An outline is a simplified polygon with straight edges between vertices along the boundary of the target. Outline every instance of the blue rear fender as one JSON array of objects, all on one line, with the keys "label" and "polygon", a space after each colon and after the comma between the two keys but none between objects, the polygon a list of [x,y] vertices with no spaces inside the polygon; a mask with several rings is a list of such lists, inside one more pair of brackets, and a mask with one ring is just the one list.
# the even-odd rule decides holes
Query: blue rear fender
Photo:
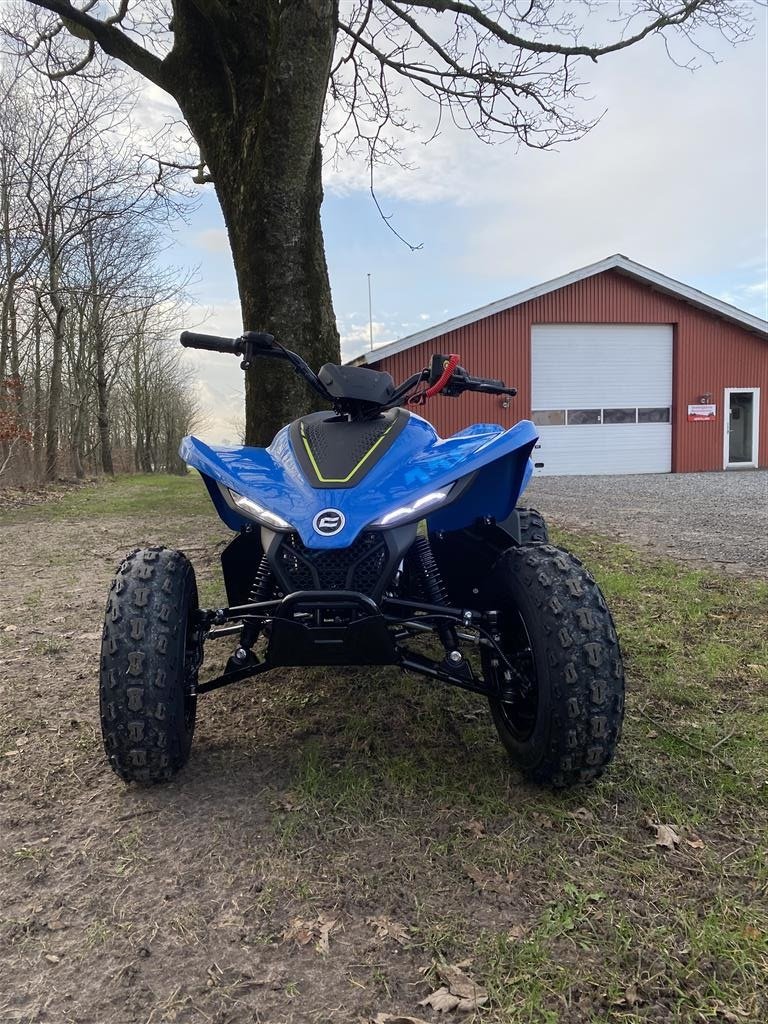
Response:
[{"label": "blue rear fender", "polygon": [[[180,456],[201,473],[220,517],[234,531],[251,522],[231,507],[222,495],[219,484],[250,498],[292,524],[307,547],[337,549],[351,545],[363,529],[382,516],[474,473],[471,483],[454,502],[428,516],[429,529],[453,530],[468,526],[485,514],[502,521],[512,512],[533,473],[530,454],[538,438],[534,425],[525,419],[508,430],[492,424],[478,424],[442,440],[429,422],[412,413],[407,425],[386,452],[356,486],[347,488],[315,488],[306,480],[292,447],[288,427],[282,429],[268,448],[210,446],[190,435],[181,441]],[[313,530],[313,518],[327,507],[342,511],[346,520],[343,529],[333,537],[324,537]]]}]

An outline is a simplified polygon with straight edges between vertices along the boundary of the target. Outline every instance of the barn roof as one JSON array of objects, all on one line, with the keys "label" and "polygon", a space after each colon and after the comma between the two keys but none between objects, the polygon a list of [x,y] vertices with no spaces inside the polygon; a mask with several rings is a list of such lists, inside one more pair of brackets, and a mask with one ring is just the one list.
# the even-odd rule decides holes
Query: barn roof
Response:
[{"label": "barn roof", "polygon": [[433,339],[447,333],[606,271],[616,270],[659,291],[680,299],[768,338],[768,322],[714,297],[635,262],[621,254],[614,254],[604,259],[468,312],[378,348],[359,357],[355,362],[374,362]]}]

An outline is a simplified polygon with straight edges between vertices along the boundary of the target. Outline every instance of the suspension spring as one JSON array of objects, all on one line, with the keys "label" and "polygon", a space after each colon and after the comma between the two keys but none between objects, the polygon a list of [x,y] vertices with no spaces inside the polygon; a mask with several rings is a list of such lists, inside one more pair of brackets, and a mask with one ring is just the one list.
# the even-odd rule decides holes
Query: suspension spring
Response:
[{"label": "suspension spring", "polygon": [[439,568],[436,561],[428,538],[421,536],[417,536],[412,548],[422,579],[426,599],[434,604],[443,605],[448,605],[448,594]]},{"label": "suspension spring", "polygon": [[[448,594],[438,565],[435,559],[429,539],[423,536],[417,536],[412,547],[413,553],[419,572],[426,599],[434,605],[448,605]],[[456,630],[449,624],[441,623],[436,626],[436,630],[447,651],[455,651],[457,644]]]},{"label": "suspension spring", "polygon": [[274,579],[266,554],[262,554],[256,573],[249,592],[249,603],[254,603],[269,600],[273,592]]},{"label": "suspension spring", "polygon": [[[248,602],[255,603],[268,600],[274,595],[274,578],[266,555],[262,554],[257,570],[250,588]],[[241,632],[240,647],[249,651],[256,642],[259,634],[259,628],[254,622],[245,622]]]}]

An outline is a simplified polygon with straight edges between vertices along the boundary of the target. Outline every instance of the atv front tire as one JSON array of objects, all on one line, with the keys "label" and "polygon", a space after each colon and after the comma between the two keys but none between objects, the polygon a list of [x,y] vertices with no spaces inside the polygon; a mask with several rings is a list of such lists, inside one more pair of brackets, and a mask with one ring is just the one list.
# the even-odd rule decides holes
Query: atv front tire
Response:
[{"label": "atv front tire", "polygon": [[575,556],[554,546],[541,544],[509,548],[492,570],[491,588],[500,616],[501,647],[512,668],[512,672],[486,647],[483,657],[486,680],[515,697],[505,700],[490,698],[491,711],[499,736],[514,762],[531,781],[563,787],[596,779],[612,758],[621,732],[624,701],[624,671],[614,624],[597,583]]},{"label": "atv front tire", "polygon": [[103,633],[100,680],[100,708],[103,742],[112,768],[124,781],[151,784],[167,780],[188,761],[195,726],[197,673],[201,657],[201,642],[193,616],[199,607],[194,569],[183,553],[160,547],[136,550],[123,560],[110,589]]}]

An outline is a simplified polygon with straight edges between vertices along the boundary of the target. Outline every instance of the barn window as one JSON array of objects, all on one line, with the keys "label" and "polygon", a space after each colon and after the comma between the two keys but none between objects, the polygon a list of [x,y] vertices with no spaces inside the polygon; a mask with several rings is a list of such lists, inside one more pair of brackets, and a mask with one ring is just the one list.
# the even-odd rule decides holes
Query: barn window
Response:
[{"label": "barn window", "polygon": [[638,411],[638,423],[670,423],[670,408],[640,408]]},{"label": "barn window", "polygon": [[572,409],[567,411],[567,421],[568,425],[584,425],[599,424],[601,421],[601,409]]},{"label": "barn window", "polygon": [[565,424],[565,410],[537,410],[532,412],[532,422],[537,425],[542,426],[556,426]]},{"label": "barn window", "polygon": [[603,410],[603,422],[607,424],[636,423],[637,408],[608,408]]}]

